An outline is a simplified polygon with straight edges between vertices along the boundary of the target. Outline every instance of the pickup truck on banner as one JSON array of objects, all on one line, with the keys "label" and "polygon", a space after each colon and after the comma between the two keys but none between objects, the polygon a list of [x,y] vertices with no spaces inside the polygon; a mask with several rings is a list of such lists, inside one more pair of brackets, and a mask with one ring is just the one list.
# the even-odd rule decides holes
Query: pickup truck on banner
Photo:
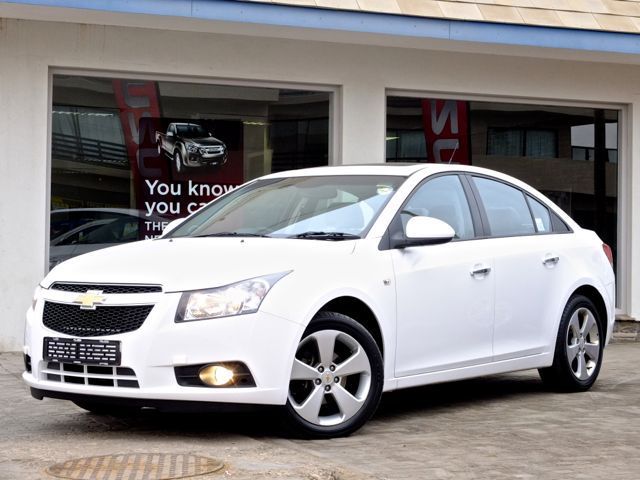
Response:
[{"label": "pickup truck on banner", "polygon": [[221,166],[227,162],[227,149],[225,144],[220,140],[216,138],[201,125],[193,123],[169,123],[166,133],[156,132],[156,140],[159,154],[168,156],[173,162],[178,173],[182,172],[188,167]]}]

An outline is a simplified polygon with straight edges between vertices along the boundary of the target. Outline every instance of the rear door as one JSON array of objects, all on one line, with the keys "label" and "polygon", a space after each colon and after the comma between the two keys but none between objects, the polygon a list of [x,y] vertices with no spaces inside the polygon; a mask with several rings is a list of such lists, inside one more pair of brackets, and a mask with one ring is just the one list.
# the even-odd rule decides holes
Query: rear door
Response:
[{"label": "rear door", "polygon": [[549,332],[555,329],[559,298],[566,289],[562,284],[566,276],[565,271],[570,267],[564,244],[571,239],[566,234],[569,230],[545,205],[517,187],[496,179],[473,175],[472,183],[476,190],[482,216],[488,229],[486,242],[489,255],[493,258],[495,289],[495,317],[493,341],[494,361],[498,361],[538,354],[549,350]]}]

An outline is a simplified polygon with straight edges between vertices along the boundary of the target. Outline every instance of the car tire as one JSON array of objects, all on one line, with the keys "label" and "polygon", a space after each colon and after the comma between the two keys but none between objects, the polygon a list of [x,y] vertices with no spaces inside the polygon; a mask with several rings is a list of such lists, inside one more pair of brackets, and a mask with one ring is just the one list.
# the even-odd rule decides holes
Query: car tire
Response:
[{"label": "car tire", "polygon": [[178,149],[174,154],[174,158],[175,168],[177,173],[181,173],[183,170],[182,155]]},{"label": "car tire", "polygon": [[323,312],[317,314],[305,331],[297,347],[290,378],[286,408],[287,423],[294,433],[305,438],[329,438],[349,435],[361,427],[376,411],[381,398],[383,382],[383,359],[375,340],[363,326],[348,316],[333,312]]},{"label": "car tire", "polygon": [[161,156],[162,156],[163,151],[162,146],[162,140],[157,140],[157,147],[158,155]]},{"label": "car tire", "polygon": [[547,386],[559,391],[573,392],[586,391],[595,383],[601,368],[605,338],[605,331],[603,325],[603,320],[593,302],[588,298],[582,295],[574,295],[566,305],[562,315],[555,348],[553,365],[547,368],[538,369],[542,380]]}]

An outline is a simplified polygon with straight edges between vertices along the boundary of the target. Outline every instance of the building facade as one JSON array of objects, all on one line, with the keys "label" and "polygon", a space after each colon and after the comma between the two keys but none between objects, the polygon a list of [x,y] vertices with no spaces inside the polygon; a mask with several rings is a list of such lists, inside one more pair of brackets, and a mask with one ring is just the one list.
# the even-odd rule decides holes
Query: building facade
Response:
[{"label": "building facade", "polygon": [[168,221],[184,215],[243,182],[269,172],[309,166],[395,162],[448,162],[484,166],[507,172],[535,186],[614,248],[618,285],[617,311],[622,317],[640,318],[640,133],[640,2],[600,0],[576,7],[572,2],[506,1],[492,8],[478,2],[376,0],[346,2],[293,0],[279,4],[225,0],[41,1],[0,2],[0,205],[0,351],[21,349],[24,316],[34,288],[50,268],[74,255],[115,244],[157,236]]}]

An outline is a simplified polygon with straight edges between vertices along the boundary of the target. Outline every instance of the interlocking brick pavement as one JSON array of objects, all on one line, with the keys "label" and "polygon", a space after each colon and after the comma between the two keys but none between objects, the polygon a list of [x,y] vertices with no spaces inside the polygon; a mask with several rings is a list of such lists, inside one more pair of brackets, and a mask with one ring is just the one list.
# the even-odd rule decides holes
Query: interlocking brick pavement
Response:
[{"label": "interlocking brick pavement", "polygon": [[274,416],[266,412],[250,414],[184,415],[144,412],[134,418],[119,418],[86,413],[71,403],[52,399],[33,400],[20,379],[22,360],[19,354],[0,354],[0,480],[49,479],[43,469],[54,463],[85,456],[124,453],[181,453],[207,456],[223,460],[226,465],[222,473],[200,478],[342,480],[384,479],[639,479],[640,424],[640,343],[618,343],[607,347],[603,369],[596,385],[589,393],[559,394],[546,391],[534,370],[395,392],[385,395],[379,412],[362,430],[348,438],[317,441],[290,440],[284,437]]}]

